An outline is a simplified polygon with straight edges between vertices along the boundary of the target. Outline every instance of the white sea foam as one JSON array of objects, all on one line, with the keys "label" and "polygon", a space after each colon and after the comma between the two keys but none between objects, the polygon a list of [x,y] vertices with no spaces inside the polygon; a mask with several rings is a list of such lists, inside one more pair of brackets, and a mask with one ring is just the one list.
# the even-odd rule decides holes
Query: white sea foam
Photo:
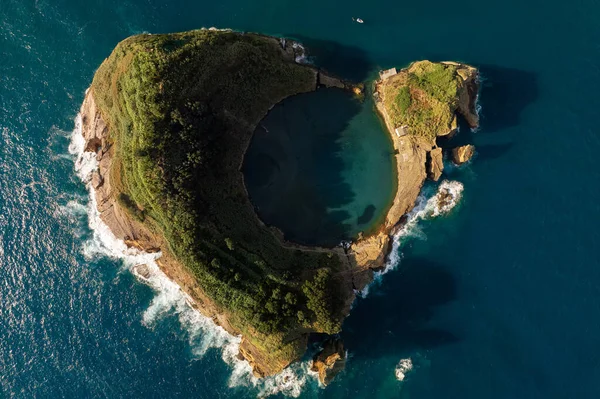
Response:
[{"label": "white sea foam", "polygon": [[367,296],[372,285],[380,283],[383,275],[394,269],[400,264],[402,256],[400,249],[402,244],[409,238],[426,239],[426,236],[421,229],[418,224],[420,220],[431,218],[446,214],[452,210],[459,202],[462,196],[463,188],[463,184],[457,181],[453,181],[443,180],[434,194],[425,188],[418,198],[413,209],[407,215],[406,222],[394,235],[392,239],[392,247],[386,263],[384,269],[374,273],[373,281],[360,291],[358,295],[364,298]]},{"label": "white sea foam", "polygon": [[201,357],[211,348],[221,348],[222,358],[233,369],[228,383],[231,388],[240,386],[253,387],[258,391],[259,396],[266,397],[280,393],[293,397],[298,397],[308,382],[317,380],[309,371],[309,362],[297,362],[277,375],[262,379],[254,378],[250,365],[245,361],[237,359],[241,338],[228,333],[209,318],[203,315],[192,307],[193,299],[163,273],[156,261],[162,253],[147,253],[134,248],[128,248],[124,242],[116,237],[102,220],[98,211],[95,192],[91,184],[92,173],[99,167],[95,153],[85,152],[85,140],[82,134],[82,118],[79,114],[75,121],[75,128],[71,136],[69,152],[76,156],[75,167],[76,173],[85,184],[89,192],[89,201],[86,207],[75,201],[70,201],[62,208],[66,213],[73,214],[86,212],[88,216],[88,223],[93,233],[92,238],[84,243],[82,251],[86,258],[91,259],[101,255],[122,261],[124,268],[134,274],[141,281],[152,287],[157,292],[150,305],[143,315],[143,323],[150,328],[164,316],[170,314],[176,314],[182,326],[188,334],[190,345],[195,356]]},{"label": "white sea foam", "polygon": [[[478,117],[478,120],[481,120],[481,115],[482,107],[480,104],[480,94],[479,92],[476,94],[475,101],[475,112]],[[479,73],[477,77],[477,82],[479,86],[479,90],[480,92],[484,81],[486,80],[484,76],[480,73]],[[476,127],[471,129],[472,132],[476,132],[480,129],[480,125]]]},{"label": "white sea foam", "polygon": [[310,59],[306,56],[306,50],[303,45],[297,42],[294,42],[292,46],[294,50],[300,50],[300,54],[295,57],[295,62],[299,64],[311,64],[311,63]]},{"label": "white sea foam", "polygon": [[405,359],[401,359],[397,366],[396,367],[395,371],[396,379],[399,381],[403,381],[406,377],[407,373],[409,373],[413,368],[413,364],[411,358],[407,358]]}]

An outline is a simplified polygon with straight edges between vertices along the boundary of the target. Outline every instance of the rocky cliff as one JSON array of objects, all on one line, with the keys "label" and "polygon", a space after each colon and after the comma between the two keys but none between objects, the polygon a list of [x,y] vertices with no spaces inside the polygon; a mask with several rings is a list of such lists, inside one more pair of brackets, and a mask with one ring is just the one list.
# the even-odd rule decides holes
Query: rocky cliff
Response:
[{"label": "rocky cliff", "polygon": [[[353,260],[358,267],[373,269],[383,266],[390,244],[390,233],[394,228],[413,207],[427,177],[437,182],[443,171],[443,150],[437,146],[436,139],[454,134],[458,127],[457,119],[458,115],[462,116],[472,128],[477,127],[479,122],[476,106],[479,85],[477,68],[453,62],[435,63],[421,60],[394,74],[387,73],[384,79],[376,82],[375,89],[376,107],[384,121],[394,145],[398,184],[396,194],[381,230],[376,234],[353,243],[351,249]],[[432,71],[445,77],[444,84],[451,86],[441,99],[435,98],[437,91],[424,84],[425,90],[418,86],[421,81],[428,82],[422,77],[435,67],[440,69]],[[433,109],[430,116],[423,117],[423,109]],[[404,91],[406,101],[399,105],[399,98]]]},{"label": "rocky cliff", "polygon": [[318,373],[320,382],[324,385],[328,385],[336,375],[344,369],[346,361],[346,354],[343,343],[339,338],[328,339],[323,345],[323,349],[319,353],[314,356],[311,367],[311,370]]},{"label": "rocky cliff", "polygon": [[475,147],[469,144],[452,149],[452,155],[454,163],[460,165],[469,161],[473,156],[475,152]]}]

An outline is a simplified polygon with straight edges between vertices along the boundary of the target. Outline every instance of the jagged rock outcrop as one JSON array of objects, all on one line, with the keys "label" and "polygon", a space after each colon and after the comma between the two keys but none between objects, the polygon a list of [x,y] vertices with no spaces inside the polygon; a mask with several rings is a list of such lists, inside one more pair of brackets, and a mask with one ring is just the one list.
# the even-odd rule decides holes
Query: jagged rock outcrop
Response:
[{"label": "jagged rock outcrop", "polygon": [[344,369],[346,361],[346,354],[344,349],[343,342],[339,339],[330,339],[325,342],[323,348],[313,359],[311,370],[318,373],[319,381],[324,385],[328,385],[338,373]]},{"label": "jagged rock outcrop", "polygon": [[446,64],[459,65],[462,67],[457,70],[458,75],[462,78],[462,86],[459,94],[457,108],[458,112],[463,116],[471,128],[475,128],[479,126],[479,115],[477,111],[477,106],[479,86],[479,75],[476,68],[462,64],[451,62],[445,62]]},{"label": "jagged rock outcrop", "polygon": [[428,154],[428,177],[434,181],[438,181],[443,171],[443,154],[441,148],[433,148]]},{"label": "jagged rock outcrop", "polygon": [[456,115],[455,115],[449,127],[448,131],[441,132],[436,135],[439,137],[452,138],[456,133],[458,130],[458,119]]},{"label": "jagged rock outcrop", "polygon": [[452,149],[452,155],[454,163],[460,165],[467,162],[471,159],[474,154],[475,150],[474,146],[469,144]]},{"label": "jagged rock outcrop", "polygon": [[330,88],[333,87],[342,89],[346,88],[346,86],[343,81],[337,78],[328,75],[322,72],[318,72],[318,84],[322,86]]},{"label": "jagged rock outcrop", "polygon": [[104,182],[104,180],[103,178],[98,171],[94,171],[92,174],[91,182],[94,189],[96,189],[96,190],[100,188]]}]

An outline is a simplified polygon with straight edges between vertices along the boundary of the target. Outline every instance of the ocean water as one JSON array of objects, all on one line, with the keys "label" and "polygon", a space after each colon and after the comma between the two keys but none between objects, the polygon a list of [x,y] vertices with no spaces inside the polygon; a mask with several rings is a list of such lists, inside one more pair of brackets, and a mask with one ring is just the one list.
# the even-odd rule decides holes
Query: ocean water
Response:
[{"label": "ocean water", "polygon": [[396,183],[393,144],[383,124],[378,122],[371,95],[362,100],[351,93],[333,87],[291,97],[276,105],[261,122],[256,130],[246,155],[243,169],[245,182],[252,202],[262,220],[281,229],[288,240],[309,245],[337,246],[342,240],[355,239],[360,232],[367,233],[377,227],[385,217],[395,194]]},{"label": "ocean water", "polygon": [[[598,220],[600,216],[597,158],[600,148],[597,117],[600,106],[600,5],[590,0],[569,2],[473,1],[460,2],[324,1],[286,2],[111,0],[83,2],[72,0],[0,1],[0,397],[32,398],[137,397],[248,398],[267,395],[314,398],[595,398],[600,396],[600,273]],[[156,271],[146,284],[131,272],[141,254],[123,253],[97,223],[85,184],[81,180],[89,163],[81,159],[76,172],[77,143],[72,141],[76,115],[96,68],[118,41],[134,33],[177,31],[214,26],[296,37],[310,47],[317,63],[347,78],[362,79],[374,76],[378,69],[405,65],[415,59],[458,60],[479,66],[485,79],[481,90],[482,122],[479,131],[461,130],[461,140],[475,142],[478,157],[465,167],[447,169],[445,179],[464,186],[459,203],[449,213],[428,218],[427,201],[437,187],[427,186],[421,212],[415,212],[410,227],[396,239],[390,267],[355,305],[342,333],[349,355],[348,367],[329,387],[322,389],[301,361],[283,375],[262,382],[251,379],[245,366],[233,360],[237,339],[227,336],[185,306],[185,298]],[[396,379],[396,366],[404,359],[403,366],[404,380]],[[366,21],[363,25],[351,22],[357,16]]]}]

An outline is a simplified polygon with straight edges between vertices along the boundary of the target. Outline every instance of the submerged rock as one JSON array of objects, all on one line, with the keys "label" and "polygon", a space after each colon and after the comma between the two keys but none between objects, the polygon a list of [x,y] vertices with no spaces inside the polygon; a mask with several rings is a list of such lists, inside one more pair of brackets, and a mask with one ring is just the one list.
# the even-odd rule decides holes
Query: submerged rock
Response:
[{"label": "submerged rock", "polygon": [[326,341],[323,348],[313,359],[311,370],[318,373],[320,382],[324,385],[328,385],[338,373],[344,369],[346,361],[346,354],[344,349],[343,342],[339,339],[331,339]]},{"label": "submerged rock", "polygon": [[455,205],[459,202],[463,191],[463,186],[460,182],[443,180],[439,187],[436,196],[431,199],[429,203],[432,205],[429,215],[434,217],[448,212],[453,209]]},{"label": "submerged rock", "polygon": [[413,364],[411,359],[409,358],[405,358],[407,359],[401,359],[396,368],[395,371],[396,378],[398,381],[402,381],[406,378],[406,374],[412,370],[413,368]]},{"label": "submerged rock", "polygon": [[474,154],[475,148],[474,146],[469,144],[455,148],[452,151],[453,160],[456,164],[460,165],[470,160]]},{"label": "submerged rock", "polygon": [[149,268],[148,265],[144,264],[138,264],[133,267],[133,272],[141,278],[147,280],[151,277],[151,273]]}]

